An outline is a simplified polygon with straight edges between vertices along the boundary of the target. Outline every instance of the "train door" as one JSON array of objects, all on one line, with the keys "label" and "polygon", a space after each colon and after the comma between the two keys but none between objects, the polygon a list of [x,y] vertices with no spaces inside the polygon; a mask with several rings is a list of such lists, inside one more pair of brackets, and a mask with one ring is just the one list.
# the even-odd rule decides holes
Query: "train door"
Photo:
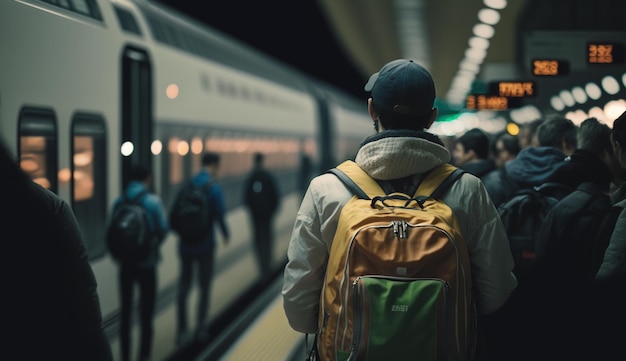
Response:
[{"label": "train door", "polygon": [[132,47],[126,47],[123,52],[122,59],[121,100],[121,133],[122,171],[121,176],[123,188],[127,185],[132,167],[136,165],[142,165],[152,169],[152,160],[151,145],[153,138],[153,120],[152,75],[150,61],[148,55],[145,51]]}]

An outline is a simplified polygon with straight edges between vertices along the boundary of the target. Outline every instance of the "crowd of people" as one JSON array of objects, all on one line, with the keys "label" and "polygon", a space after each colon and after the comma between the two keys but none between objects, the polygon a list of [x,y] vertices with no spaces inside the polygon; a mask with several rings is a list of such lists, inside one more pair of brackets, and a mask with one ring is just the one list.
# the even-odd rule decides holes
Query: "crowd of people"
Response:
[{"label": "crowd of people", "polygon": [[[409,60],[398,59],[387,63],[364,86],[369,95],[367,106],[376,132],[363,142],[353,161],[388,193],[408,191],[438,165],[449,162],[467,172],[442,198],[456,215],[470,256],[474,298],[478,312],[476,350],[468,360],[547,360],[576,358],[614,360],[623,358],[621,324],[626,318],[622,288],[626,272],[625,212],[620,212],[624,205],[626,121],[626,112],[607,125],[592,116],[579,124],[557,113],[522,125],[517,135],[504,131],[492,136],[477,127],[444,142],[428,130],[437,116],[434,85],[427,69]],[[292,328],[302,333],[319,335],[324,330],[329,310],[320,308],[320,295],[324,293],[326,268],[333,251],[333,238],[340,222],[341,209],[353,195],[333,174],[322,174],[312,180],[300,206],[290,240],[282,290],[285,313]],[[533,231],[534,249],[527,254],[528,268],[518,268],[507,229],[501,219],[501,207],[516,196],[556,188],[548,214]],[[336,346],[312,344],[312,355],[317,351]]]},{"label": "crowd of people", "polygon": [[[621,211],[626,205],[626,111],[609,124],[592,117],[578,124],[560,114],[551,115],[522,126],[518,134],[503,132],[493,135],[475,127],[456,137],[448,148],[429,128],[437,118],[434,84],[428,70],[413,61],[400,59],[390,62],[370,78],[364,89],[371,94],[367,105],[376,133],[363,142],[353,161],[386,191],[407,193],[418,185],[432,169],[449,163],[466,171],[442,198],[455,214],[471,262],[472,296],[479,314],[476,350],[472,358],[478,361],[581,358],[614,360],[621,354],[622,323],[626,318],[622,288],[626,277],[626,212]],[[0,353],[19,351],[23,355],[71,360],[112,360],[112,352],[103,332],[96,282],[85,254],[85,247],[70,207],[54,194],[36,185],[23,173],[8,150],[0,146],[0,160],[3,168],[2,189],[7,190],[5,200],[13,210],[5,224],[16,229],[6,234],[20,234],[21,242],[11,242],[10,255],[27,254],[20,244],[50,251],[33,264],[46,266],[45,271],[23,266],[20,278],[3,277],[12,291],[5,311],[28,306],[28,312],[5,314],[4,323],[11,332],[9,347]],[[304,193],[290,239],[282,289],[285,313],[292,328],[302,333],[317,334],[320,325],[319,302],[333,240],[342,209],[352,195],[336,176],[326,173],[313,177]],[[177,304],[177,345],[182,346],[192,339],[206,340],[210,335],[207,322],[217,228],[226,244],[229,239],[224,196],[218,181],[220,154],[208,152],[202,157],[202,169],[188,181],[202,188],[209,208],[208,226],[199,240],[191,241],[179,236],[180,276]],[[130,359],[133,288],[139,286],[140,341],[139,358],[143,361],[151,360],[159,249],[169,231],[175,230],[160,197],[151,190],[152,171],[136,166],[123,192],[111,207],[114,212],[124,200],[146,194],[139,200],[146,211],[147,231],[154,240],[154,249],[143,259],[132,263],[119,260],[121,319],[120,333],[122,361]],[[250,215],[260,279],[267,280],[271,272],[273,218],[279,208],[280,195],[275,178],[264,166],[264,154],[254,155],[254,166],[242,192]],[[509,240],[513,239],[501,218],[500,208],[515,197],[547,186],[559,185],[557,193],[550,194],[556,201],[535,231],[534,245],[527,269],[517,268],[518,259]],[[195,332],[191,332],[187,318],[187,304],[195,269],[200,286]],[[44,285],[47,307],[36,306],[37,294],[28,284]],[[25,228],[19,226],[24,218],[40,220],[41,226]],[[26,347],[24,339],[40,338],[46,347]],[[6,259],[3,263],[14,267],[19,259]],[[42,242],[44,234],[55,239]],[[63,268],[53,261],[63,259]]]}]

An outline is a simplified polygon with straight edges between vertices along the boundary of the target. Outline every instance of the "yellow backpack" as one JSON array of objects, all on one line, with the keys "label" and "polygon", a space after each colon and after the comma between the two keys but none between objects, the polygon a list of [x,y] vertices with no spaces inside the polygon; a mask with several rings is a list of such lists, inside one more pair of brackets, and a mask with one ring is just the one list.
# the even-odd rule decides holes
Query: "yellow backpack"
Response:
[{"label": "yellow backpack", "polygon": [[332,361],[359,360],[468,360],[474,351],[476,330],[469,257],[467,248],[453,212],[440,198],[464,171],[448,164],[442,165],[432,170],[421,183],[414,196],[396,192],[387,195],[379,185],[352,161],[346,161],[329,171],[338,176],[355,194],[342,209],[330,253],[320,305],[319,330],[316,341],[320,359]]}]

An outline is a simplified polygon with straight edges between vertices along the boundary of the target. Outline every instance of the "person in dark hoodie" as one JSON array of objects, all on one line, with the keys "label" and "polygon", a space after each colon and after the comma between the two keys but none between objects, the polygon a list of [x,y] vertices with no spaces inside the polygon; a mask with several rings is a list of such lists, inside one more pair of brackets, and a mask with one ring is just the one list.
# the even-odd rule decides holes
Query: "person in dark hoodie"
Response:
[{"label": "person in dark hoodie", "polygon": [[0,188],[3,192],[2,199],[4,210],[1,223],[3,227],[2,248],[0,255],[0,277],[3,293],[0,303],[0,323],[3,331],[0,360],[113,361],[112,351],[103,329],[101,311],[96,279],[88,259],[84,241],[78,224],[70,205],[53,192],[32,181],[20,167],[17,159],[0,138]]},{"label": "person in dark hoodie", "polygon": [[515,159],[505,163],[503,167],[491,172],[482,178],[483,182],[488,193],[496,207],[511,198],[517,190],[533,187],[544,183],[549,180],[558,169],[566,164],[565,158],[573,154],[577,145],[576,136],[578,127],[569,119],[559,116],[554,116],[545,120],[538,128],[536,134],[539,146],[525,148],[520,151]]}]

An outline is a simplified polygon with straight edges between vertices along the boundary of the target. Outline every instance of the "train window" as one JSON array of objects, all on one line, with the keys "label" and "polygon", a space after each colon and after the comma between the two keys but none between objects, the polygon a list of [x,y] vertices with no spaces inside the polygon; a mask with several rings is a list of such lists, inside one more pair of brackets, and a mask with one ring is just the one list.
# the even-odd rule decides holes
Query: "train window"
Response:
[{"label": "train window", "polygon": [[106,158],[105,127],[103,118],[99,115],[80,113],[74,116],[72,124],[72,160],[71,164],[72,170],[72,187],[73,191],[72,204],[78,222],[82,230],[90,261],[106,254],[106,245],[101,227],[106,221],[107,203],[106,191],[107,187]]},{"label": "train window", "polygon": [[21,110],[19,118],[19,135],[18,148],[20,163],[21,167],[34,181],[56,193],[58,192],[58,173],[57,130],[56,117],[53,111],[48,109],[27,107]]},{"label": "train window", "polygon": [[114,6],[115,12],[121,28],[126,31],[141,36],[142,34],[138,24],[132,13],[128,11],[117,6]]},{"label": "train window", "polygon": [[97,5],[96,0],[40,0],[46,3],[74,12],[79,14],[84,15],[99,21],[103,20],[100,10]]}]

